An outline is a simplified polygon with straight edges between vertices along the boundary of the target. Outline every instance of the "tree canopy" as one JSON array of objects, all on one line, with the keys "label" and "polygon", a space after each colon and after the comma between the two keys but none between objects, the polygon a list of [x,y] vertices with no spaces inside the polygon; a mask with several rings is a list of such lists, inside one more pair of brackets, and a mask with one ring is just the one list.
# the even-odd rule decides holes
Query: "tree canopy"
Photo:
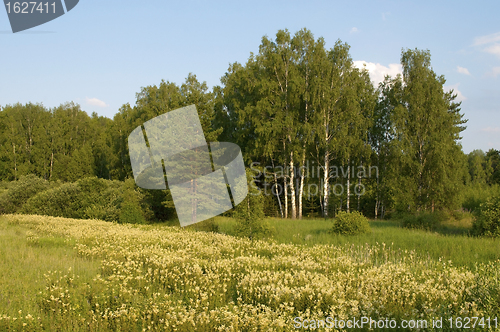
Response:
[{"label": "tree canopy", "polygon": [[[195,103],[207,141],[228,141],[240,145],[247,166],[252,166],[257,186],[268,194],[264,200],[264,206],[271,206],[284,218],[301,218],[304,213],[319,213],[326,217],[341,211],[359,210],[376,217],[388,211],[416,211],[455,208],[461,204],[463,188],[470,184],[485,186],[500,184],[500,151],[492,149],[488,152],[474,151],[466,157],[460,144],[460,135],[466,123],[453,91],[444,92],[445,77],[435,73],[431,65],[430,50],[403,49],[401,53],[402,75],[387,78],[375,87],[367,71],[354,66],[349,45],[339,40],[330,49],[323,38],[315,38],[311,31],[303,29],[293,34],[286,30],[279,30],[273,38],[263,37],[257,53],[251,53],[245,64],[232,63],[221,79],[221,85],[210,90],[205,82],[201,82],[191,73],[181,85],[166,81],[139,89],[135,105],[124,104],[113,119],[87,114],[78,104],[68,103],[49,109],[40,104],[7,105],[0,110],[0,180],[13,181],[24,175],[33,174],[46,180],[73,182],[89,176],[122,181],[132,177],[126,137],[137,127],[156,116]],[[171,197],[167,191],[146,193],[157,219],[174,217]]]}]

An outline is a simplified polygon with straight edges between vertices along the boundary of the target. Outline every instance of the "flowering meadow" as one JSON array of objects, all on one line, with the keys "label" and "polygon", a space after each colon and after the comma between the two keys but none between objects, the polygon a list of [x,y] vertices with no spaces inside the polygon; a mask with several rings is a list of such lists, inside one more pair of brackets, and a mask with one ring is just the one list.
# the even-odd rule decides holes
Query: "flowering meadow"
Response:
[{"label": "flowering meadow", "polygon": [[[71,268],[55,271],[48,265],[43,289],[36,297],[39,314],[23,312],[18,315],[8,315],[0,311],[0,331],[295,331],[294,318],[323,320],[327,317],[346,320],[358,317],[400,320],[469,317],[498,317],[500,304],[499,261],[476,265],[474,269],[453,266],[451,262],[423,258],[411,251],[403,251],[385,244],[336,246],[328,245],[307,246],[277,243],[270,241],[254,241],[218,234],[171,227],[124,225],[96,220],[82,220],[24,215],[5,215],[0,221],[26,229],[26,242],[35,247],[44,238],[56,237],[70,240],[80,258],[100,262],[99,273],[85,282]],[[475,330],[496,330],[486,327]],[[322,328],[317,330],[337,330]]]}]

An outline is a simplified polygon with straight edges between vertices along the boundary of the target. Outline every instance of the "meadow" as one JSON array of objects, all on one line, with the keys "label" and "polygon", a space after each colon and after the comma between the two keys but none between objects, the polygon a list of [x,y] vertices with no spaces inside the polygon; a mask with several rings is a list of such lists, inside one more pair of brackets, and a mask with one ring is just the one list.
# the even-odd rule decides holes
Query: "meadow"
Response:
[{"label": "meadow", "polygon": [[[217,217],[216,222],[224,234],[203,232],[160,225],[142,225],[120,224],[95,220],[83,220],[25,215],[5,215],[0,217],[0,331],[295,331],[294,318],[322,320],[329,316],[339,320],[365,316],[378,320],[393,319],[398,322],[411,319],[430,320],[435,318],[498,317],[500,303],[498,240],[467,237],[467,222],[445,225],[435,233],[401,229],[396,222],[372,221],[370,234],[346,237],[327,233],[332,222],[320,219],[296,221],[273,219],[267,220],[276,229],[273,238],[263,241],[252,241],[231,236],[235,221],[229,218]],[[492,326],[481,326],[480,330],[497,330]],[[445,326],[438,331],[453,330]]]},{"label": "meadow", "polygon": [[[496,238],[485,238],[469,236],[472,225],[472,216],[466,213],[463,218],[458,220],[451,218],[441,223],[437,229],[431,232],[423,230],[402,228],[398,220],[370,220],[371,232],[352,236],[337,235],[329,232],[332,226],[332,219],[316,218],[293,219],[266,218],[266,221],[270,224],[274,231],[272,239],[279,243],[304,245],[308,246],[321,245],[349,246],[353,245],[360,247],[364,245],[375,246],[383,243],[401,251],[415,251],[421,257],[437,260],[441,259],[447,261],[451,260],[455,266],[465,266],[472,268],[478,263],[486,263],[500,259],[500,240]],[[235,223],[234,219],[225,217],[217,217],[216,222],[219,226],[220,232],[230,235],[235,235],[234,227]]]}]

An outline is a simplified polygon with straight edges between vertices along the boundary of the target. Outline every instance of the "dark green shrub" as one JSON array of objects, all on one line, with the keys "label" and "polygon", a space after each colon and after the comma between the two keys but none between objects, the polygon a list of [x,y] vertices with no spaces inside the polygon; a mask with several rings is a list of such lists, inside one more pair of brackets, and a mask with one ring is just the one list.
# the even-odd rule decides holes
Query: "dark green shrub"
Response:
[{"label": "dark green shrub", "polygon": [[11,201],[9,198],[8,193],[8,191],[3,192],[5,193],[0,194],[0,214],[4,214],[13,213],[16,211],[16,207]]},{"label": "dark green shrub", "polygon": [[331,230],[332,233],[340,234],[345,235],[354,235],[366,233],[370,231],[370,227],[367,219],[362,213],[355,211],[349,213],[349,212],[340,211],[337,215],[333,222],[333,226]]},{"label": "dark green shrub", "polygon": [[89,206],[94,205],[101,205],[105,204],[105,198],[103,198],[103,192],[115,181],[111,181],[97,178],[98,177],[90,177],[79,179],[76,183],[79,188],[79,199],[81,203],[82,208],[85,209]]},{"label": "dark green shrub", "polygon": [[84,219],[97,219],[111,222],[118,221],[120,216],[120,209],[110,201],[110,204],[104,206],[102,205],[92,205],[87,207],[84,211]]},{"label": "dark green shrub", "polygon": [[265,198],[261,191],[258,190],[256,186],[252,185],[253,179],[251,171],[247,169],[248,196],[234,209],[233,216],[236,220],[235,234],[241,237],[245,237],[251,239],[259,239],[271,236],[274,234],[274,230],[267,221],[264,220],[265,215],[264,214]]},{"label": "dark green shrub", "polygon": [[249,217],[245,217],[241,218],[236,218],[235,235],[241,237],[245,237],[251,239],[261,239],[273,236],[275,232],[274,228],[266,220]]},{"label": "dark green shrub", "polygon": [[200,222],[187,226],[190,230],[191,229],[198,231],[212,232],[216,233],[219,232],[219,227],[217,223],[215,222],[214,218],[210,218]]},{"label": "dark green shrub", "polygon": [[[106,180],[93,177],[81,179],[74,183],[66,183],[54,182],[50,184],[50,189],[48,182],[32,176],[28,176],[10,185],[8,192],[0,195],[0,207],[9,213],[16,211],[27,214],[36,214],[70,218],[97,219],[108,221],[129,223],[144,223],[146,219],[154,218],[148,206],[142,191],[136,187],[133,179],[129,179],[124,182]],[[16,204],[20,205],[25,202],[22,208],[15,210]],[[29,187],[26,183],[30,183]]]},{"label": "dark green shrub", "polygon": [[0,195],[5,191],[7,191],[9,183],[8,181],[0,181]]},{"label": "dark green shrub", "polygon": [[500,236],[500,196],[495,196],[488,199],[485,203],[481,204],[479,209],[477,212],[475,220],[473,222],[473,229],[472,231],[474,235],[481,236],[496,237]]},{"label": "dark green shrub", "polygon": [[146,222],[145,221],[141,208],[136,204],[132,202],[125,202],[121,207],[119,217],[119,221],[120,223],[143,224]]},{"label": "dark green shrub", "polygon": [[26,202],[30,198],[43,191],[49,189],[49,182],[34,175],[31,174],[26,176],[22,176],[19,180],[11,182],[7,186],[7,190],[3,191],[0,197],[0,214],[13,213],[18,212]]},{"label": "dark green shrub", "polygon": [[83,210],[83,218],[88,219],[98,219],[108,221],[119,221],[120,211],[120,206],[124,200],[123,196],[125,192],[123,189],[123,182],[92,178],[87,178],[77,181],[80,189],[79,199]]},{"label": "dark green shrub", "polygon": [[[108,221],[112,222],[116,222],[119,220],[120,210],[120,206],[123,201],[123,191],[121,186],[116,186],[113,184],[106,189],[92,202],[90,202],[90,205],[87,204],[84,211],[84,219],[96,219]],[[112,182],[118,182],[117,180]]]},{"label": "dark green shrub", "polygon": [[401,223],[402,227],[410,229],[415,229],[428,230],[430,231],[435,230],[440,223],[440,219],[437,214],[433,213],[422,212],[417,214],[411,215],[406,215],[401,219]]},{"label": "dark green shrub", "polygon": [[81,203],[79,199],[80,189],[76,183],[66,183],[57,187],[39,193],[29,199],[24,205],[21,210],[21,213],[28,214],[48,215],[49,216],[72,218],[83,218],[83,213]]}]

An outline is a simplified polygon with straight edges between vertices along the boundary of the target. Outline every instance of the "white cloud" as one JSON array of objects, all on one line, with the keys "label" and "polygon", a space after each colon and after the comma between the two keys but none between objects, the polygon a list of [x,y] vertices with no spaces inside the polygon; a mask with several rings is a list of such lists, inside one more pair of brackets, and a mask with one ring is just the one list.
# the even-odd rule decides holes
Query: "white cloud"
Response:
[{"label": "white cloud", "polygon": [[500,127],[485,127],[487,128],[482,128],[481,131],[489,133],[500,133]]},{"label": "white cloud", "polygon": [[500,43],[496,43],[484,49],[484,51],[495,55],[500,56]]},{"label": "white cloud", "polygon": [[458,89],[459,83],[456,84],[448,86],[444,86],[443,89],[445,91],[449,91],[453,89],[453,94],[456,94],[457,96],[455,100],[455,101],[459,102],[467,100],[467,99]]},{"label": "white cloud", "polygon": [[480,46],[484,47],[483,51],[500,57],[500,32],[499,32],[488,35],[477,37],[474,40],[474,46]]},{"label": "white cloud", "polygon": [[500,67],[494,67],[492,70],[491,75],[496,78],[496,77],[500,75]]},{"label": "white cloud", "polygon": [[500,41],[500,32],[499,32],[492,34],[474,38],[474,45],[476,46],[481,45],[488,44]]},{"label": "white cloud", "polygon": [[351,34],[354,33],[358,32],[358,29],[355,27],[353,27],[350,31]]},{"label": "white cloud", "polygon": [[96,98],[90,98],[86,97],[86,100],[87,104],[94,106],[101,107],[106,107],[108,106],[105,102],[100,100]]},{"label": "white cloud", "polygon": [[353,61],[354,66],[361,69],[366,68],[368,71],[371,79],[377,87],[379,83],[383,81],[385,76],[389,75],[394,78],[397,74],[402,74],[402,68],[401,64],[394,63],[389,65],[387,67],[378,63],[369,62],[363,61]]},{"label": "white cloud", "polygon": [[467,68],[461,67],[462,66],[457,66],[457,71],[462,74],[469,75],[470,75],[470,73]]}]

